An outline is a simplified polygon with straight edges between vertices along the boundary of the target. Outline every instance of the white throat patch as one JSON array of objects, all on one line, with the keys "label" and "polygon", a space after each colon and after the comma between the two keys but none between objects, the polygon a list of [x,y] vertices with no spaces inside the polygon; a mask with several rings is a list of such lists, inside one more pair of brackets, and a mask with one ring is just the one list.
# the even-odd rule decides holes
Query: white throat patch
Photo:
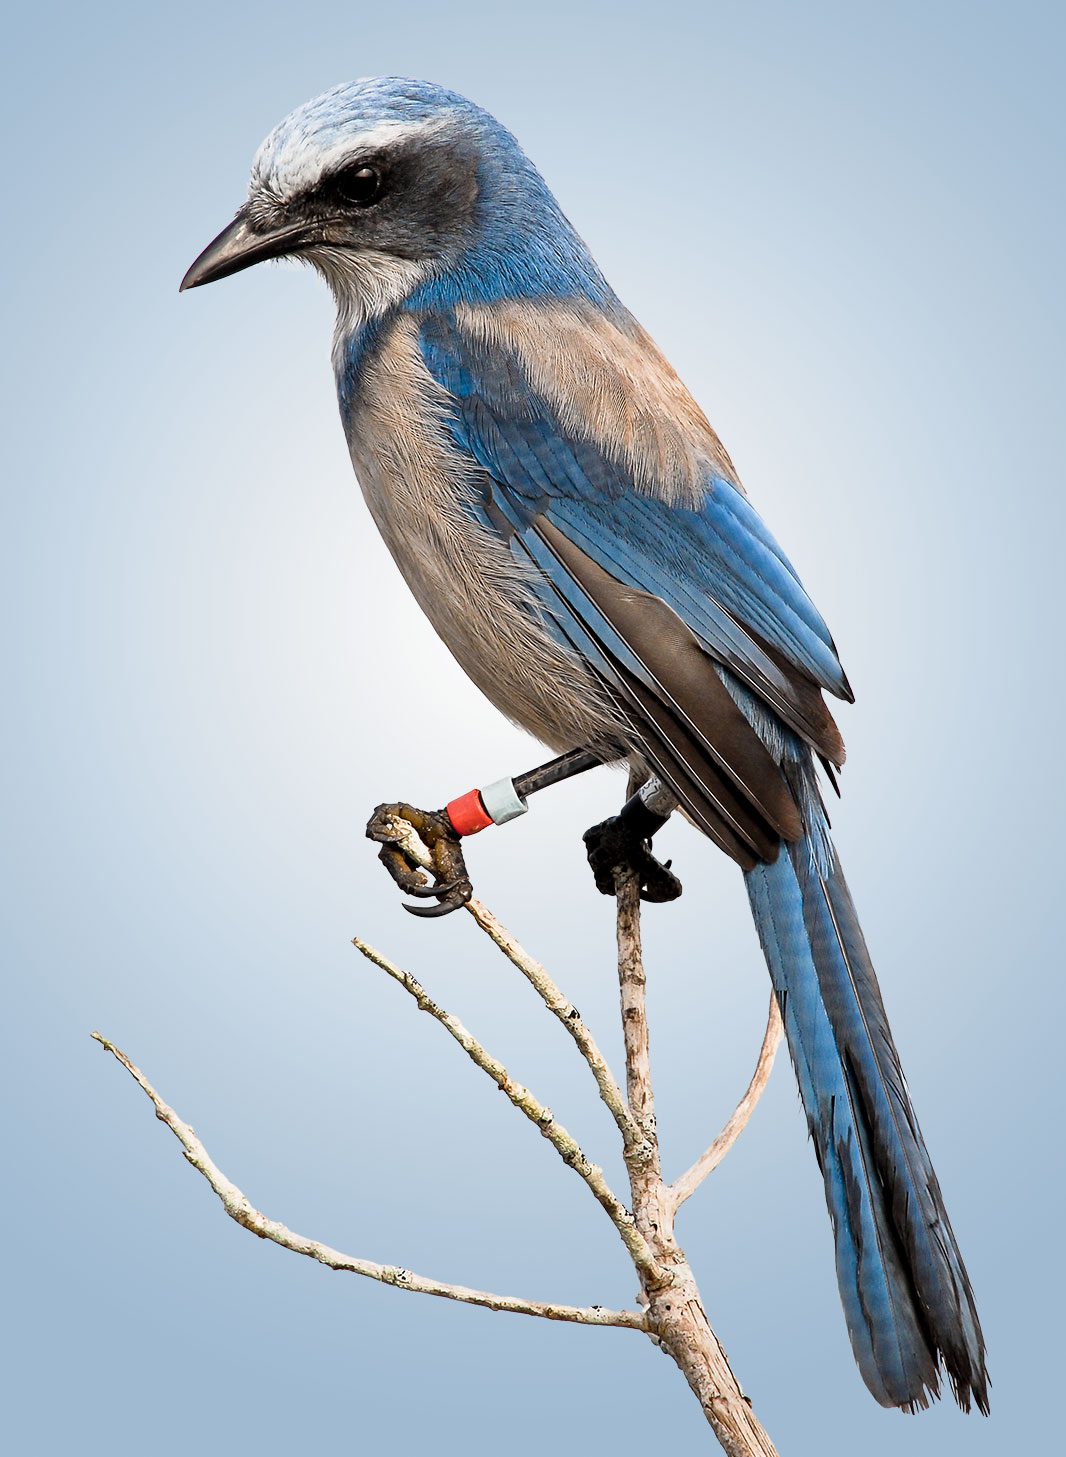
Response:
[{"label": "white throat patch", "polygon": [[323,246],[308,251],[304,256],[324,277],[334,297],[337,309],[332,352],[333,371],[339,377],[344,367],[347,338],[406,298],[428,275],[429,263],[398,258],[387,253]]}]

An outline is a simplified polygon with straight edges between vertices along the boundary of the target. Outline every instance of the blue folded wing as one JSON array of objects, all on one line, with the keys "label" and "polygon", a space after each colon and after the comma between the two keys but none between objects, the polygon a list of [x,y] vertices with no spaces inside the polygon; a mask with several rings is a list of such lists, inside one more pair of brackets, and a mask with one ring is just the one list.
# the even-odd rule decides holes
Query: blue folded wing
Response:
[{"label": "blue folded wing", "polygon": [[[709,479],[700,509],[686,509],[638,489],[627,469],[591,439],[566,427],[548,403],[533,391],[520,360],[498,344],[491,349],[463,332],[447,314],[436,314],[422,319],[420,341],[427,368],[454,401],[451,426],[455,440],[491,478],[496,507],[528,542],[536,519],[547,521],[619,583],[661,599],[673,610],[713,659],[736,674],[791,726],[835,763],[843,757],[838,736],[816,690],[823,689],[847,699],[852,696],[829,631],[776,542],[738,488],[720,475]],[[571,611],[580,618],[584,609],[571,601]]]}]

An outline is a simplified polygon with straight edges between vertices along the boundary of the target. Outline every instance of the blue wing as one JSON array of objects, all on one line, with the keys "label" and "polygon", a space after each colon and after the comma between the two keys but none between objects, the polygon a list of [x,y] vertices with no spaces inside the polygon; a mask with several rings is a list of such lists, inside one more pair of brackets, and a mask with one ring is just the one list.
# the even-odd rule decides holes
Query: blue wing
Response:
[{"label": "blue wing", "polygon": [[[420,338],[425,365],[454,402],[450,425],[456,442],[486,474],[489,484],[479,510],[483,523],[505,534],[515,554],[535,564],[545,613],[569,642],[613,686],[645,725],[667,713],[689,742],[674,746],[671,764],[656,763],[670,783],[687,778],[683,800],[712,798],[713,837],[723,844],[720,820],[758,859],[771,858],[778,837],[791,838],[796,824],[784,798],[766,783],[767,767],[741,734],[720,691],[732,674],[824,757],[839,765],[843,746],[819,690],[852,696],[827,628],[774,539],[736,486],[721,475],[709,480],[700,509],[680,507],[637,487],[629,471],[591,439],[567,428],[554,408],[534,391],[519,356],[497,343],[490,349],[442,313],[422,318]],[[767,833],[758,834],[743,806],[755,803]],[[708,773],[695,774],[699,759],[710,759]],[[659,750],[665,729],[658,723]]]}]

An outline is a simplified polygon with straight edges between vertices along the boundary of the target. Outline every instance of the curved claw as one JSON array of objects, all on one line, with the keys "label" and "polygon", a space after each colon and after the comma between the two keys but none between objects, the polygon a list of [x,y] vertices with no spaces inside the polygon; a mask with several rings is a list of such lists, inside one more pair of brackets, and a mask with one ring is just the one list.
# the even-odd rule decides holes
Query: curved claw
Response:
[{"label": "curved claw", "polygon": [[[424,811],[404,802],[379,805],[367,825],[367,836],[381,845],[379,857],[398,886],[407,894],[418,899],[438,900],[437,906],[403,906],[410,914],[423,918],[438,918],[462,907],[472,898],[473,890],[466,869],[460,836],[456,833],[445,811]],[[424,869],[409,857],[397,841],[396,821],[402,821],[414,828],[431,852],[433,867]],[[437,877],[436,883],[427,884],[426,875]]]},{"label": "curved claw", "polygon": [[413,896],[425,898],[443,897],[453,892],[463,884],[462,878],[458,878],[442,884],[418,886],[414,885],[406,887],[406,892]]},{"label": "curved claw", "polygon": [[463,907],[465,901],[445,901],[435,906],[413,906],[403,902],[403,909],[412,915],[421,918],[438,918],[449,914]]},{"label": "curved claw", "polygon": [[408,913],[421,918],[439,918],[463,907],[472,899],[473,889],[469,878],[461,877],[448,884],[435,887],[435,891],[441,898],[437,906],[413,906],[404,904],[404,908]]}]

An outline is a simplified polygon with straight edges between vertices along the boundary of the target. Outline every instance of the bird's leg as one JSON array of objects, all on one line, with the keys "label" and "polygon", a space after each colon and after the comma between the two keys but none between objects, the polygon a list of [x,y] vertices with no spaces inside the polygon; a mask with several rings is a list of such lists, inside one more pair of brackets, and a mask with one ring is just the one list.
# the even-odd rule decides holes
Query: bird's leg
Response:
[{"label": "bird's leg", "polygon": [[[379,805],[366,826],[367,837],[381,844],[379,858],[403,892],[421,898],[438,897],[437,906],[404,906],[407,911],[421,917],[438,917],[460,908],[473,896],[461,840],[493,824],[502,825],[528,811],[528,796],[604,762],[605,754],[578,748],[513,779],[504,779],[450,801],[442,811],[426,811],[402,802]],[[397,836],[396,820],[407,822],[425,843],[432,857],[434,882],[430,885],[421,867],[405,852]]]},{"label": "bird's leg", "polygon": [[641,899],[652,902],[664,902],[679,898],[683,885],[670,869],[671,862],[661,863],[651,853],[652,836],[666,823],[678,802],[668,789],[652,776],[630,797],[620,813],[589,829],[583,836],[588,858],[598,889],[605,895],[614,896],[617,892],[617,877],[620,870],[631,870],[639,879]]}]

